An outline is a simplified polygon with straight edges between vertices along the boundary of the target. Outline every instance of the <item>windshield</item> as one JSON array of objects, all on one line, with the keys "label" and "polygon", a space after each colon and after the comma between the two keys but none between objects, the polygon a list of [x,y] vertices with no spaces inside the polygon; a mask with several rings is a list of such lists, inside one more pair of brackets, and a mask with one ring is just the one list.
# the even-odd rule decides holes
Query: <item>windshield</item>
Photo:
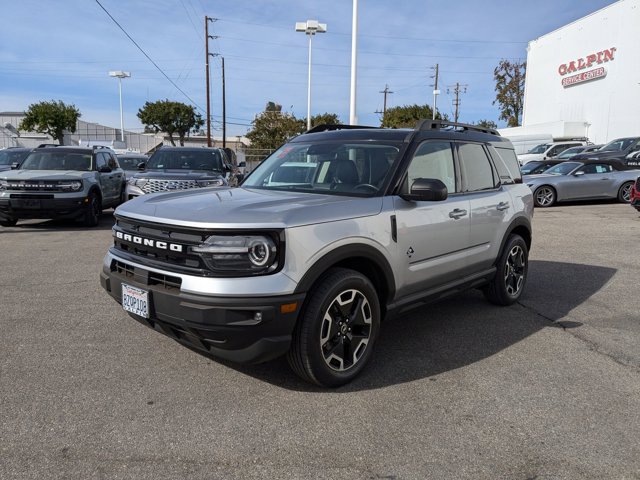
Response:
[{"label": "windshield", "polygon": [[140,163],[147,161],[147,157],[140,156],[132,157],[131,156],[127,157],[122,157],[118,156],[118,162],[120,166],[124,170],[137,170]]},{"label": "windshield", "polygon": [[29,151],[20,151],[2,150],[0,153],[0,165],[11,165],[14,163],[19,163],[28,155]]},{"label": "windshield", "polygon": [[223,168],[222,158],[218,150],[210,150],[206,149],[198,150],[182,150],[178,149],[159,150],[152,155],[146,166],[146,170],[165,170],[169,169],[184,170],[208,170],[222,172]]},{"label": "windshield", "polygon": [[567,149],[557,156],[556,158],[561,159],[566,159],[578,154],[579,153],[583,151],[585,147],[572,147]]},{"label": "windshield", "polygon": [[88,153],[57,151],[32,151],[19,168],[26,170],[63,170],[90,171],[92,168],[92,155]]},{"label": "windshield", "polygon": [[544,172],[545,174],[562,175],[567,175],[576,168],[582,165],[581,163],[577,162],[563,162],[548,169]]},{"label": "windshield", "polygon": [[529,151],[526,153],[531,154],[541,154],[545,152],[550,146],[552,144],[540,144]]},{"label": "windshield", "polygon": [[630,145],[637,140],[634,138],[627,138],[625,139],[617,139],[610,142],[602,147],[601,147],[599,151],[622,151],[627,149]]},{"label": "windshield", "polygon": [[354,196],[373,196],[379,193],[391,171],[391,167],[397,158],[400,145],[392,142],[383,144],[370,142],[362,143],[324,142],[320,143],[291,143],[282,147],[259,165],[241,186],[251,188],[303,191],[313,193],[325,193]]}]

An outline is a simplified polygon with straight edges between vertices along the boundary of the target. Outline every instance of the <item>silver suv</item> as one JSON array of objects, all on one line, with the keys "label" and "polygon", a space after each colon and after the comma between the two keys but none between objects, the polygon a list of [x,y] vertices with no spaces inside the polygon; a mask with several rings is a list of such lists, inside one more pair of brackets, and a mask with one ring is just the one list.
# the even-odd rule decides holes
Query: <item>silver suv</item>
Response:
[{"label": "silver suv", "polygon": [[321,126],[291,140],[258,166],[238,188],[205,189],[140,196],[115,210],[114,243],[104,259],[101,285],[136,320],[194,348],[237,362],[262,362],[286,353],[293,370],[306,380],[324,386],[344,385],[360,373],[370,359],[383,319],[467,288],[482,288],[487,298],[495,304],[510,305],[517,301],[525,287],[532,234],[533,199],[530,189],[522,183],[518,162],[511,143],[492,130],[462,124],[422,121],[415,130],[335,126]]},{"label": "silver suv", "polygon": [[97,226],[102,209],[117,206],[124,201],[125,185],[125,177],[112,150],[104,147],[86,147],[44,146],[32,150],[17,169],[0,173],[0,226],[14,226],[19,219],[40,218],[71,218],[81,220],[85,226]]}]

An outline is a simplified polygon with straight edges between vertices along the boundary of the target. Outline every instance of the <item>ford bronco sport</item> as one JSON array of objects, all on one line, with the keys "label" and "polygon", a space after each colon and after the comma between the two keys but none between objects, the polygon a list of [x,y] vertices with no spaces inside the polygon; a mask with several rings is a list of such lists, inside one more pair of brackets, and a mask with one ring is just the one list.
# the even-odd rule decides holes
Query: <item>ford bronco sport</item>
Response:
[{"label": "ford bronco sport", "polygon": [[73,218],[81,220],[85,226],[97,226],[102,208],[115,207],[124,201],[124,172],[119,166],[114,151],[104,147],[84,147],[44,146],[32,150],[17,169],[0,173],[0,226],[14,226],[20,218]]},{"label": "ford bronco sport", "polygon": [[[115,212],[114,243],[106,255],[100,277],[103,288],[136,320],[191,347],[236,362],[262,362],[286,353],[292,369],[305,380],[324,386],[339,386],[354,379],[370,360],[383,319],[467,288],[481,288],[489,301],[502,306],[516,303],[525,288],[532,235],[533,198],[530,189],[523,184],[513,145],[494,130],[461,124],[424,120],[414,130],[337,126],[319,126],[289,141],[259,165],[238,188],[201,189],[141,196],[119,207]],[[304,175],[279,175],[280,170],[308,162]]]}]

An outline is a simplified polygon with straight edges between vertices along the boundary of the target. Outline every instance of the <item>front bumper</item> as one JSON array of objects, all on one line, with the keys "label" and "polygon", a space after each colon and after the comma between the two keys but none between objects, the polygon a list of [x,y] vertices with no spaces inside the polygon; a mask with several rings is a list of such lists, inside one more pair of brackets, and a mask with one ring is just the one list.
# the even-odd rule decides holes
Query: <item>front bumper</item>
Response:
[{"label": "front bumper", "polygon": [[[305,294],[263,297],[231,297],[185,293],[167,276],[162,276],[138,267],[131,267],[126,269],[105,265],[100,275],[101,285],[118,303],[122,303],[122,283],[149,291],[149,319],[129,313],[131,317],[143,324],[186,345],[209,354],[238,363],[259,363],[278,357],[288,351],[296,321],[304,299]],[[291,312],[283,308],[286,304]]]},{"label": "front bumper", "polygon": [[74,197],[56,198],[52,195],[39,195],[31,194],[29,195],[16,195],[0,198],[0,216],[7,218],[73,218],[81,216],[84,212],[87,204],[87,197],[83,195]]}]

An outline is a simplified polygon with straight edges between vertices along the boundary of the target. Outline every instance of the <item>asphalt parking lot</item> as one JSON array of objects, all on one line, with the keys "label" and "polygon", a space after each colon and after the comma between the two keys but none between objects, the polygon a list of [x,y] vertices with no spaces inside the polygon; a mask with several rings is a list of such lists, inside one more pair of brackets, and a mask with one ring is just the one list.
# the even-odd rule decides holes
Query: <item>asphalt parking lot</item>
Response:
[{"label": "asphalt parking lot", "polygon": [[384,324],[373,362],[354,383],[336,390],[321,390],[299,381],[283,359],[257,366],[240,367],[213,360],[183,347],[130,319],[101,288],[98,278],[103,256],[111,242],[111,211],[105,212],[97,229],[86,229],[67,222],[30,221],[0,230],[0,479],[78,478],[209,479],[307,478],[312,479],[640,479],[640,254],[640,215],[627,205],[606,203],[554,207],[535,211],[529,282],[521,302],[507,309],[489,305],[476,290]]}]

